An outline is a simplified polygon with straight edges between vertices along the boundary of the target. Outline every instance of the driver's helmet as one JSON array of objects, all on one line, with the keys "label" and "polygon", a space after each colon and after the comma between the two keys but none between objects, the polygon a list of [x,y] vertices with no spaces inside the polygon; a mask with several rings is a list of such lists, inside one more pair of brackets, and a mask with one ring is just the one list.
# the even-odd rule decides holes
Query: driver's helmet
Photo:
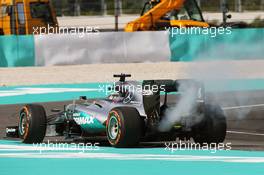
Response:
[{"label": "driver's helmet", "polygon": [[110,100],[116,103],[119,102],[123,102],[124,98],[124,96],[123,98],[119,92],[117,92],[112,94],[107,98]]},{"label": "driver's helmet", "polygon": [[115,89],[118,94],[119,92],[119,98],[120,96],[119,100],[120,100],[124,103],[129,103],[133,98],[133,90],[132,92],[130,88],[132,85],[124,83],[125,84],[121,83],[123,84],[118,84]]}]

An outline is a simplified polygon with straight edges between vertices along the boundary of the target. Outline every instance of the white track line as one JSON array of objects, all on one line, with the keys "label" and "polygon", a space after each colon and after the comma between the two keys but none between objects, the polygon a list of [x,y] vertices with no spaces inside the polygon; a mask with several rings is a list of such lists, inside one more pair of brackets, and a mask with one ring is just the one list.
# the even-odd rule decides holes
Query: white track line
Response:
[{"label": "white track line", "polygon": [[[53,152],[27,152],[29,151],[34,151],[37,149],[32,146],[28,146],[20,145],[22,146],[14,145],[0,145],[0,149],[7,151],[8,147],[12,152],[5,152],[7,153],[0,152],[0,158],[32,158],[36,159],[40,158],[57,159],[71,159],[75,158],[84,159],[91,159],[114,160],[135,160],[170,161],[186,161],[207,162],[211,161],[218,162],[227,162],[232,163],[230,162],[243,163],[264,163],[264,157],[256,157],[234,156],[218,156],[210,155],[212,156],[204,155],[205,156],[199,155],[196,156],[192,155],[188,155],[166,154],[127,154],[115,153],[85,152],[57,152],[59,151]],[[26,152],[18,152],[14,153],[13,150],[25,150]]]},{"label": "white track line", "polygon": [[[56,145],[52,143],[50,145],[46,144],[36,144],[32,146],[31,145],[27,146],[21,145],[7,145],[5,144],[1,145],[0,143],[0,151],[39,151],[37,152],[46,151],[80,151],[80,152],[84,150],[83,148],[81,147],[75,147],[77,148],[71,147],[71,144],[66,144],[66,146],[64,147],[59,144]],[[86,149],[85,150],[86,151],[96,151],[98,150]]]},{"label": "white track line", "polygon": [[236,131],[227,131],[227,133],[241,134],[248,135],[260,136],[264,136],[264,134],[260,133],[244,132]]},{"label": "white track line", "polygon": [[223,156],[203,156],[181,155],[165,155],[143,154],[124,154],[102,153],[51,153],[53,154],[48,153],[44,154],[34,153],[7,153],[5,154],[0,154],[0,157],[19,158],[44,158],[61,159],[70,158],[68,159],[77,158],[95,159],[114,160],[149,160],[170,161],[202,161],[227,162],[248,163],[264,163],[264,157],[253,157]]},{"label": "white track line", "polygon": [[243,108],[247,108],[260,107],[264,107],[264,104],[256,104],[254,105],[248,105],[238,106],[228,107],[224,107],[221,109],[226,110],[239,109]]}]

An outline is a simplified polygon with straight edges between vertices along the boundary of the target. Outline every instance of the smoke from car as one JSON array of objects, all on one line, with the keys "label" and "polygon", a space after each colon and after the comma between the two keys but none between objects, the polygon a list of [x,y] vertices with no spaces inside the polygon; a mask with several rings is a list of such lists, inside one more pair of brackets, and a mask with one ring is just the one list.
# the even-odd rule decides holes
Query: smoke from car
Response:
[{"label": "smoke from car", "polygon": [[[246,104],[251,103],[255,99],[250,99],[250,96],[245,94],[242,99],[237,93],[232,93],[232,98],[228,98],[228,102],[223,96],[222,93],[231,86],[230,83],[233,79],[240,78],[239,75],[240,74],[235,64],[229,64],[226,62],[205,62],[197,61],[190,64],[194,64],[186,69],[186,76],[190,79],[194,79],[203,83],[205,87],[205,90],[207,93],[205,102],[212,104],[219,104],[225,111],[232,106],[242,106]],[[158,129],[163,132],[170,130],[175,123],[180,122],[181,118],[186,117],[190,114],[195,107],[196,103],[197,91],[194,87],[191,87],[183,81],[180,85],[180,91],[184,92],[182,96],[176,101],[176,105],[172,108],[170,108],[166,111],[165,116],[161,121]],[[251,108],[239,108],[232,111],[234,116],[238,119],[243,119],[251,112]],[[208,90],[210,91],[208,94]]]},{"label": "smoke from car", "polygon": [[[238,62],[234,61],[209,61],[205,62],[201,61],[197,61],[193,63],[199,66],[193,66],[186,71],[190,78],[199,80],[205,85],[205,89],[207,92],[207,97],[206,102],[212,104],[218,104],[221,106],[225,113],[232,107],[237,107],[252,103],[255,104],[254,100],[248,93],[243,93],[243,98],[241,97],[241,93],[234,93],[230,94],[230,91],[237,91],[236,87],[233,86],[236,79],[245,79],[244,75],[241,74],[241,70],[239,67]],[[232,109],[233,116],[237,119],[244,119],[251,112],[252,108],[238,108],[236,109]],[[227,97],[226,92],[228,92],[228,100],[225,98]]]},{"label": "smoke from car", "polygon": [[181,94],[178,101],[177,102],[174,107],[166,109],[165,116],[161,121],[159,125],[159,131],[164,132],[169,131],[172,127],[175,124],[181,121],[183,117],[188,117],[193,110],[196,106],[197,92],[197,88],[196,88],[193,86],[189,86],[190,84],[188,83],[182,82],[179,87],[179,92],[181,92]]}]

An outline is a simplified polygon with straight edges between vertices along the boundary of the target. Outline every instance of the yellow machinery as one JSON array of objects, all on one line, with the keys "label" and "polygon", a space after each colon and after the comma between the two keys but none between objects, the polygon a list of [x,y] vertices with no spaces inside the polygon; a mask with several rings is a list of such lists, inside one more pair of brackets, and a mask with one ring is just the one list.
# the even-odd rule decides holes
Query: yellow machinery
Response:
[{"label": "yellow machinery", "polygon": [[204,21],[201,11],[198,6],[196,0],[151,0],[145,4],[141,16],[137,19],[127,24],[125,28],[125,32],[143,31],[154,30],[163,30],[167,27],[209,27],[209,24]]},{"label": "yellow machinery", "polygon": [[6,35],[15,34],[19,35],[32,34],[36,34],[37,31],[42,28],[54,27],[54,28],[58,27],[58,23],[56,17],[55,12],[49,0],[0,0],[0,35]]}]

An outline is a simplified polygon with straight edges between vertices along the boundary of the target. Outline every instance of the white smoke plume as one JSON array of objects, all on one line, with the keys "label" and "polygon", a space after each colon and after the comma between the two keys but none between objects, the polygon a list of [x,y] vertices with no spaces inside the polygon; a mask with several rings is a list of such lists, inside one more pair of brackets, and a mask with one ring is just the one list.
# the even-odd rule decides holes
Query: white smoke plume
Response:
[{"label": "white smoke plume", "polygon": [[181,121],[182,119],[182,117],[188,117],[193,110],[196,106],[197,93],[197,88],[193,87],[195,86],[190,86],[190,83],[182,82],[179,87],[179,92],[181,92],[181,95],[179,100],[174,107],[166,109],[165,116],[160,123],[160,124],[158,129],[162,132],[169,131],[174,124]]},{"label": "white smoke plume", "polygon": [[[205,62],[197,61],[190,64],[194,64],[186,70],[187,77],[200,81],[204,84],[206,88],[210,89],[210,100],[206,98],[206,103],[217,104],[223,107],[227,107],[234,106],[241,106],[246,104],[255,99],[250,99],[250,96],[244,95],[244,98],[241,98],[234,92],[227,102],[221,95],[223,89],[228,89],[230,81],[238,77],[239,73],[236,66],[234,62],[230,62],[226,61],[220,62],[215,61],[209,62]],[[160,123],[159,130],[163,132],[170,130],[173,125],[177,122],[180,122],[181,118],[191,116],[187,114],[191,114],[193,109],[195,109],[197,93],[198,93],[196,88],[190,86],[183,81],[180,85],[180,91],[184,92],[180,99],[176,100],[176,105],[172,108],[170,108],[166,111],[165,116]],[[251,112],[251,108],[246,108],[240,109],[240,108],[233,111],[234,114],[237,119],[243,119]]]},{"label": "white smoke plume", "polygon": [[[229,91],[229,96],[223,93],[223,90],[227,90],[231,88],[232,84],[229,84],[236,79],[245,79],[241,74],[239,67],[238,68],[237,63],[242,61],[209,61],[205,62],[199,61],[195,62],[198,66],[192,68],[187,71],[190,78],[195,79],[201,81],[205,85],[206,91],[210,90],[209,97],[210,95],[210,99],[206,99],[207,103],[219,105],[224,109],[226,108],[243,106],[254,102],[254,98],[253,100],[248,93],[243,93],[243,98],[240,97],[241,93],[237,93],[233,92],[231,97]],[[233,115],[231,115],[237,119],[244,119],[251,112],[251,108],[236,108],[232,109]],[[200,63],[203,66],[199,66]]]}]

